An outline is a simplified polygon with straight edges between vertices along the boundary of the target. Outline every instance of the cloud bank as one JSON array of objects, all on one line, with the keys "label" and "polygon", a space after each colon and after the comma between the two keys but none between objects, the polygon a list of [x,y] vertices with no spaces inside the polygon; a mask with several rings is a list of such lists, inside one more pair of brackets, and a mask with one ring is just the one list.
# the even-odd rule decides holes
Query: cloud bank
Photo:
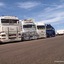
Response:
[{"label": "cloud bank", "polygon": [[2,2],[0,2],[0,7],[2,7],[6,5]]},{"label": "cloud bank", "polygon": [[21,8],[26,9],[30,9],[35,7],[39,5],[41,3],[35,2],[21,2],[17,3],[18,7]]}]

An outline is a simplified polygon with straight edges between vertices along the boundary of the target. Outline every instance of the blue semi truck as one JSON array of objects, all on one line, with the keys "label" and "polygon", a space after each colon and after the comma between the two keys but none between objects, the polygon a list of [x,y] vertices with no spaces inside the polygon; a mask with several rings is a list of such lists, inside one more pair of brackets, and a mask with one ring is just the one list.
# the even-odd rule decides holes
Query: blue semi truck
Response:
[{"label": "blue semi truck", "polygon": [[55,37],[55,31],[54,27],[50,24],[46,24],[46,33],[47,37]]}]

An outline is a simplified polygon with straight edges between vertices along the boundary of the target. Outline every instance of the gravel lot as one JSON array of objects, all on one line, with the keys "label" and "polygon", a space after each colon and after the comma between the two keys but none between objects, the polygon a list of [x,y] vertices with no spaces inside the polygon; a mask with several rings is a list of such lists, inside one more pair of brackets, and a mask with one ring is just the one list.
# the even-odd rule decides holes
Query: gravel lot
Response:
[{"label": "gravel lot", "polygon": [[0,64],[64,64],[64,35],[62,36],[58,36],[50,38],[35,40],[30,41],[18,42],[14,43],[0,44]]}]

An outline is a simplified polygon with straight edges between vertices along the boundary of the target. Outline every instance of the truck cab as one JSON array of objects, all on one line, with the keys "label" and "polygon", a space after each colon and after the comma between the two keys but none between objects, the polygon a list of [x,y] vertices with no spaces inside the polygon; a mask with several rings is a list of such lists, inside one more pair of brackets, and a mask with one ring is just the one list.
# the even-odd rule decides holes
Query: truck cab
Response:
[{"label": "truck cab", "polygon": [[36,27],[34,22],[33,19],[23,19],[25,20],[20,20],[21,24],[22,34],[22,40],[27,40],[36,39],[37,38],[36,34],[37,36],[36,31]]},{"label": "truck cab", "polygon": [[36,21],[36,26],[38,37],[39,38],[46,38],[46,28],[45,23],[37,22]]},{"label": "truck cab", "polygon": [[1,16],[0,19],[0,41],[3,42],[18,41],[22,40],[21,39],[21,32],[20,34],[21,31],[18,17],[14,16]]}]

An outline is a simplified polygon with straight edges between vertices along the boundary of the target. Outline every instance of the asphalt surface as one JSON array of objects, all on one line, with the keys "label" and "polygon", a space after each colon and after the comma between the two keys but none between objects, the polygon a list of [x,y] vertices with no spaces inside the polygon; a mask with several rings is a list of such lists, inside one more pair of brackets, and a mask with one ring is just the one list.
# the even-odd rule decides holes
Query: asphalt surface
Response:
[{"label": "asphalt surface", "polygon": [[1,44],[0,47],[0,64],[64,64],[64,36],[58,36],[54,37],[45,39],[34,40],[30,41],[19,42],[13,43],[7,44],[9,43],[5,44]]}]

